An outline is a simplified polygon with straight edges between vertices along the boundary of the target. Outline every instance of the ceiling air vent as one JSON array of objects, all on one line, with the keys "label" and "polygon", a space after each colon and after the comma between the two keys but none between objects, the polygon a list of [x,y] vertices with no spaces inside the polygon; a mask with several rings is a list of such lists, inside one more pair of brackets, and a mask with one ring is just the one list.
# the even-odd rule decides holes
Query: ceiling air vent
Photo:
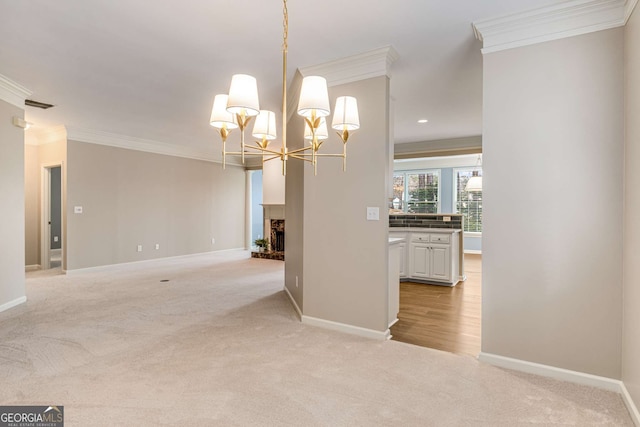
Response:
[{"label": "ceiling air vent", "polygon": [[53,107],[54,105],[28,99],[26,100],[25,101],[25,105],[28,106],[35,107],[43,109],[47,109]]}]

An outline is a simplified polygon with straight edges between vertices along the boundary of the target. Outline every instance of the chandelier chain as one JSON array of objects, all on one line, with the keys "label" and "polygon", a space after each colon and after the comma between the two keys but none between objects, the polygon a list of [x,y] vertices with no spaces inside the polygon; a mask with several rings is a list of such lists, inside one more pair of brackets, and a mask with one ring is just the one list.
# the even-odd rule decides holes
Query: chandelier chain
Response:
[{"label": "chandelier chain", "polygon": [[283,0],[283,50],[286,51],[288,50],[288,15],[287,0]]}]

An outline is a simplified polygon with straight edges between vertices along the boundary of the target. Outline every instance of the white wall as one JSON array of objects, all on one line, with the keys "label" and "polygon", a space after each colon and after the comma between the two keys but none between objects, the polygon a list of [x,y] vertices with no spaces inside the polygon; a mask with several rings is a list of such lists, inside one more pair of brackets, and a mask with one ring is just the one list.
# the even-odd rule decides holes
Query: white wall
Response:
[{"label": "white wall", "polygon": [[[286,249],[286,285],[295,298],[303,298],[303,316],[364,328],[381,334],[387,330],[387,308],[388,228],[387,191],[389,166],[388,125],[389,79],[385,76],[332,87],[328,89],[333,103],[336,96],[346,94],[357,97],[360,113],[361,129],[353,133],[348,144],[347,172],[343,172],[341,159],[324,158],[319,160],[317,177],[309,165],[294,165],[287,177],[287,236],[291,233],[290,224],[299,233],[298,237],[287,237]],[[335,137],[326,141],[320,149],[324,152],[342,152],[342,143]],[[366,221],[367,206],[380,208],[380,221]],[[296,215],[303,214],[303,223],[289,224],[294,209]],[[299,275],[299,288],[295,287],[294,273]],[[298,254],[290,258],[292,250]],[[303,135],[301,124],[298,135]],[[289,132],[290,140],[296,135]]]},{"label": "white wall", "polygon": [[628,22],[625,31],[626,119],[625,168],[624,252],[624,281],[623,290],[624,300],[622,370],[622,378],[637,407],[640,407],[640,222],[638,221],[640,209],[640,122],[638,118],[640,114],[640,11],[637,7]]},{"label": "white wall", "polygon": [[[221,164],[72,141],[68,141],[67,146],[67,266],[69,270],[173,256],[244,247],[245,217],[245,171],[238,167],[228,167],[223,172]],[[83,206],[83,214],[74,214],[74,206]],[[138,244],[143,246],[143,252],[136,252]],[[215,245],[210,241],[215,237]],[[159,249],[154,249],[157,242]]]},{"label": "white wall", "polygon": [[[262,195],[263,199],[262,203],[266,205],[269,204],[274,205],[285,204],[285,177],[282,173],[282,162],[277,159],[266,162],[263,166]],[[270,149],[276,149],[276,147],[270,147]]]},{"label": "white wall", "polygon": [[484,55],[483,181],[484,199],[482,352],[494,354],[617,379],[621,376],[622,285],[623,123],[623,30],[619,28]]},{"label": "white wall", "polygon": [[[25,147],[25,206],[26,266],[42,265],[41,259],[42,229],[42,174],[44,166],[62,165],[62,197],[63,207],[66,200],[66,133],[58,128],[53,129],[29,130],[27,134],[27,143]],[[61,241],[65,243],[66,219],[64,215],[62,219],[64,225],[62,232]],[[64,243],[62,248],[67,249]]]},{"label": "white wall", "polygon": [[25,217],[25,199],[24,184],[25,180],[24,163],[24,129],[12,126],[12,116],[24,118],[24,110],[17,107],[0,99],[0,200],[2,200],[2,219],[0,223],[0,239],[3,243],[0,247],[0,311],[7,309],[25,300],[25,235],[24,231]]}]

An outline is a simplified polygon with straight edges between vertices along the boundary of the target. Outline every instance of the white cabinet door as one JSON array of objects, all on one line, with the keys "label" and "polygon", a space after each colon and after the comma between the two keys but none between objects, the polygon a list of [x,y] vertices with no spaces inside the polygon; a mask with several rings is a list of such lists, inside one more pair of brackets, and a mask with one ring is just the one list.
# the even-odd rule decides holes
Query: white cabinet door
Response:
[{"label": "white cabinet door", "polygon": [[407,249],[408,245],[405,243],[399,243],[401,244],[397,244],[397,245],[399,249],[399,277],[403,278],[407,276],[407,259],[408,261],[407,253]]},{"label": "white cabinet door", "polygon": [[430,278],[430,248],[429,244],[417,243],[412,242],[410,246],[411,250],[411,269],[410,276],[418,278]]},{"label": "white cabinet door", "polygon": [[450,281],[451,279],[451,247],[448,245],[440,245],[432,244],[430,247],[430,277],[437,280]]}]

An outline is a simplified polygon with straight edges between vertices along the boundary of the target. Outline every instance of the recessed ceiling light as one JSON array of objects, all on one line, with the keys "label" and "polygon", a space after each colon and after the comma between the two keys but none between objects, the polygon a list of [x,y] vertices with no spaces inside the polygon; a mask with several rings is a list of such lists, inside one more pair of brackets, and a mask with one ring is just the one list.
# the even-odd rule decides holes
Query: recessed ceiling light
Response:
[{"label": "recessed ceiling light", "polygon": [[428,122],[428,120],[426,119],[421,119],[417,121],[419,122],[417,123],[423,124]]}]

